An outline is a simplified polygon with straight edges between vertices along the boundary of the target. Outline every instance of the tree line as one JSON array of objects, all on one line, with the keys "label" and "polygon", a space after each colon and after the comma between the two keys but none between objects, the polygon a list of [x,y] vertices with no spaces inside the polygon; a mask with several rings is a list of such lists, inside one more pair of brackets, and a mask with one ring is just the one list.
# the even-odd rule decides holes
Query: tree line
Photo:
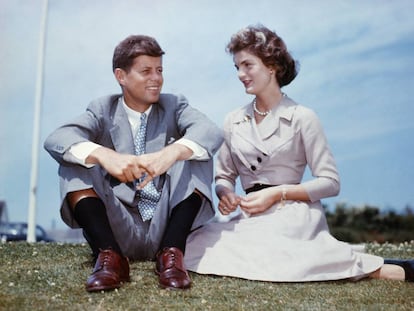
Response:
[{"label": "tree line", "polygon": [[325,212],[331,233],[335,237],[340,240],[352,243],[377,242],[382,243],[387,242],[394,243],[414,240],[414,209],[410,206],[406,206],[403,212],[399,213],[391,209],[390,210],[382,211],[377,207],[367,205],[360,207],[350,206],[345,203],[340,203],[335,206],[334,212],[329,211],[328,207],[324,205]]}]

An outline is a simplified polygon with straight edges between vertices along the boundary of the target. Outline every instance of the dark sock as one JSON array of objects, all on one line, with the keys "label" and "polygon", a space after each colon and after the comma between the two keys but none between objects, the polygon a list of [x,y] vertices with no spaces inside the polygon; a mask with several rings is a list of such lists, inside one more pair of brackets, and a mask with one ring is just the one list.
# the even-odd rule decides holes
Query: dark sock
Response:
[{"label": "dark sock", "polygon": [[90,246],[93,252],[94,257],[97,258],[100,250],[111,249],[122,255],[122,253],[116,241],[109,223],[104,203],[101,199],[94,197],[87,197],[80,200],[75,206],[73,216],[83,230],[84,235]]},{"label": "dark sock", "polygon": [[170,217],[162,242],[161,240],[160,251],[166,247],[175,247],[179,249],[184,253],[185,253],[186,240],[191,230],[191,228],[195,218],[197,215],[202,203],[201,197],[196,193],[192,193],[188,198],[178,204],[173,210]]}]

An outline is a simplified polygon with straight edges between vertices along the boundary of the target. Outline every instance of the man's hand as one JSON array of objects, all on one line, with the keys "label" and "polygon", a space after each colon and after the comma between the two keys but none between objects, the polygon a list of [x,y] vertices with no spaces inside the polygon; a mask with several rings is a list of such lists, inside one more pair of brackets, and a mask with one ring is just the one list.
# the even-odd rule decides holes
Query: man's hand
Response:
[{"label": "man's hand", "polygon": [[189,148],[179,144],[172,144],[157,152],[145,154],[139,156],[126,154],[121,154],[111,149],[103,147],[99,147],[90,154],[86,160],[86,163],[100,164],[108,173],[122,182],[132,182],[141,178],[145,175],[145,179],[138,185],[139,189],[142,189],[145,185],[156,177],[166,172],[176,161],[185,160],[191,157],[192,152]]},{"label": "man's hand", "polygon": [[193,151],[187,147],[181,144],[176,143],[167,146],[157,152],[142,155],[138,156],[140,165],[141,168],[145,170],[146,175],[143,181],[141,181],[137,188],[140,189],[144,188],[146,184],[152,180],[156,177],[166,172],[176,161],[185,160],[189,159],[192,155]]},{"label": "man's hand", "polygon": [[102,166],[109,174],[117,179],[122,182],[131,182],[136,180],[142,177],[142,175],[146,173],[145,169],[140,165],[138,157],[134,155],[126,154],[121,154],[111,149],[104,147],[100,147],[96,149],[87,157],[86,162],[88,164],[98,164]]}]

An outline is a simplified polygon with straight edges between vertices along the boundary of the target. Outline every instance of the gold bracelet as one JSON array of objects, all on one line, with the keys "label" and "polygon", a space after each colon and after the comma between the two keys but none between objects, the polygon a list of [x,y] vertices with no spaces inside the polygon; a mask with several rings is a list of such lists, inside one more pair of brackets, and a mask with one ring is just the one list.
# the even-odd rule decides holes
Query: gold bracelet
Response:
[{"label": "gold bracelet", "polygon": [[285,205],[285,201],[287,200],[287,190],[284,186],[282,189],[282,191],[281,200],[280,200],[282,207]]}]

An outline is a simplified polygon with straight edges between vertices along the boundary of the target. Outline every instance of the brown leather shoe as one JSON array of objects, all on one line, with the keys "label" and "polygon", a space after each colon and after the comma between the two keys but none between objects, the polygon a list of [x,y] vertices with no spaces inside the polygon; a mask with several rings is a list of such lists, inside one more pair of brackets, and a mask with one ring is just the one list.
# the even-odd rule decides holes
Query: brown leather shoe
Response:
[{"label": "brown leather shoe", "polygon": [[171,289],[185,289],[190,288],[192,282],[187,271],[183,265],[183,254],[180,249],[173,247],[165,248],[157,254],[156,272],[159,276],[159,283],[162,288]]},{"label": "brown leather shoe", "polygon": [[92,273],[88,278],[86,284],[86,289],[88,292],[101,291],[112,290],[121,286],[122,282],[127,282],[130,280],[129,271],[129,263],[127,258],[120,255],[111,249],[101,250],[98,256],[94,269]]}]

